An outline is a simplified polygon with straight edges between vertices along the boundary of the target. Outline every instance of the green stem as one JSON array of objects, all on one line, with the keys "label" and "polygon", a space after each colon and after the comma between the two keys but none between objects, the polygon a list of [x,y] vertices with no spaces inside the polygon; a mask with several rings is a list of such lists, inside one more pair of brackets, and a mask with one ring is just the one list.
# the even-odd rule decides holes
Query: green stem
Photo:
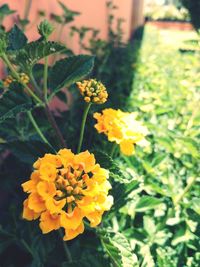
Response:
[{"label": "green stem", "polygon": [[197,178],[198,177],[192,177],[190,181],[189,181],[187,185],[180,195],[177,196],[177,198],[175,198],[174,203],[176,205],[180,204],[179,203],[189,191],[195,182]]},{"label": "green stem", "polygon": [[[28,20],[28,18],[30,11],[32,3],[32,0],[26,0],[26,2],[25,7],[23,20]],[[22,25],[22,29],[24,32],[25,28],[25,25]]]},{"label": "green stem", "polygon": [[47,101],[48,86],[48,84],[47,86],[48,78],[48,57],[45,57],[44,72],[43,87],[44,99],[46,103]]},{"label": "green stem", "polygon": [[52,146],[48,141],[40,129],[33,116],[30,110],[29,112],[28,110],[27,114],[33,126],[40,137],[44,142],[45,143],[55,152],[56,152],[54,148]]},{"label": "green stem", "polygon": [[118,267],[117,261],[116,263],[115,260],[110,252],[107,248],[107,247],[104,242],[103,238],[100,236],[99,236],[102,246],[110,258],[114,267]]},{"label": "green stem", "polygon": [[91,103],[87,103],[84,110],[82,121],[80,134],[78,147],[77,152],[78,153],[80,153],[82,145],[84,133],[85,126],[88,113],[91,106]]},{"label": "green stem", "polygon": [[31,8],[32,0],[26,0],[26,3],[24,13],[24,18],[22,19],[27,20],[28,19],[29,13]]},{"label": "green stem", "polygon": [[22,82],[19,75],[15,69],[12,65],[8,58],[6,54],[3,54],[2,57],[3,60],[10,70],[14,78],[15,77],[19,83],[23,85],[23,86],[34,99],[36,102],[42,105],[43,105],[43,103],[40,98],[36,95],[34,93],[26,84]]},{"label": "green stem", "polygon": [[61,147],[66,147],[66,144],[61,132],[55,120],[55,119],[52,114],[49,108],[47,102],[45,105],[45,109],[46,115],[47,117],[49,122],[54,130],[55,133],[57,137]]},{"label": "green stem", "polygon": [[27,243],[24,239],[19,240],[21,241],[21,242],[29,253],[31,254],[33,258],[35,257],[34,252],[32,249]]},{"label": "green stem", "polygon": [[110,156],[112,158],[113,158],[115,151],[117,147],[117,143],[114,142],[112,145]]},{"label": "green stem", "polygon": [[63,242],[63,246],[67,259],[69,263],[72,263],[72,257],[68,247],[65,241],[63,241],[63,234],[60,228],[58,231],[59,235]]},{"label": "green stem", "polygon": [[41,90],[36,81],[32,73],[32,71],[30,71],[28,75],[29,75],[31,81],[34,87],[39,94],[41,94]]}]

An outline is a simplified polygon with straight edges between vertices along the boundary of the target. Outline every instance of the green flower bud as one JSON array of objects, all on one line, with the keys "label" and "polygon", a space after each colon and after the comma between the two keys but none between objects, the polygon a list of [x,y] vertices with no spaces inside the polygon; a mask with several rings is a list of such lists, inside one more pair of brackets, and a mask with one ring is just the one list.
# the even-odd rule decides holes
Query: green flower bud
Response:
[{"label": "green flower bud", "polygon": [[54,29],[52,25],[46,20],[42,21],[38,27],[38,31],[41,36],[46,40],[47,40],[49,36],[50,36]]}]

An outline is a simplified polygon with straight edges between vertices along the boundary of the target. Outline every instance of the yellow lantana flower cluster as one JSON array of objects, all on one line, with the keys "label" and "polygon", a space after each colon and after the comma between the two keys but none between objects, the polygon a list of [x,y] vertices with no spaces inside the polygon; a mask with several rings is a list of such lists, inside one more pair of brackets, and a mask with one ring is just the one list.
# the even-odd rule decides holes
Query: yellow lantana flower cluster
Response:
[{"label": "yellow lantana flower cluster", "polygon": [[23,218],[29,220],[34,220],[39,218],[40,222],[39,226],[44,234],[63,227],[65,230],[64,240],[69,240],[84,232],[84,226],[83,219],[86,218],[90,221],[91,228],[97,226],[101,221],[103,213],[111,208],[113,201],[113,197],[107,194],[111,186],[107,179],[109,174],[107,170],[100,167],[100,165],[95,163],[95,157],[87,151],[75,155],[68,149],[61,149],[56,155],[52,154],[45,154],[44,157],[38,159],[33,165],[34,169],[31,175],[30,180],[22,184],[23,190],[29,194],[28,198],[24,201]]},{"label": "yellow lantana flower cluster", "polygon": [[76,83],[82,96],[83,96],[85,101],[88,103],[102,104],[106,102],[108,97],[108,94],[106,88],[101,82],[94,80],[96,79],[91,79],[89,80],[85,80],[82,82],[78,82]]},{"label": "yellow lantana flower cluster", "polygon": [[3,83],[4,87],[9,87],[9,86],[14,80],[12,76],[10,75],[9,75],[4,79]]},{"label": "yellow lantana flower cluster", "polygon": [[[16,82],[16,79],[14,78],[10,75],[9,74],[3,82],[4,87],[9,87],[12,82]],[[25,84],[28,84],[30,80],[28,76],[24,73],[20,73],[19,75],[20,77],[20,81]]]},{"label": "yellow lantana flower cluster", "polygon": [[134,144],[146,146],[150,143],[144,138],[148,133],[147,128],[140,123],[140,122],[136,120],[136,114],[132,113],[124,112],[120,110],[115,110],[111,108],[103,109],[102,113],[94,113],[94,117],[97,121],[95,127],[99,133],[103,133],[107,136],[109,141],[114,142],[120,145],[120,149],[122,153],[126,155],[130,155],[134,154],[135,149],[134,148]]}]

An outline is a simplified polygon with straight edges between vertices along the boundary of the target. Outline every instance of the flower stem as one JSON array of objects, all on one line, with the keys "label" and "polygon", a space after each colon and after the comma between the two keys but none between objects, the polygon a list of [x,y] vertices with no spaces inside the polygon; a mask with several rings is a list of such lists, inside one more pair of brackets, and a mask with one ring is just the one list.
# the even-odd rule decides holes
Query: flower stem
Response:
[{"label": "flower stem", "polygon": [[6,54],[4,53],[2,56],[2,58],[3,60],[10,70],[12,74],[17,80],[19,83],[23,85],[23,86],[33,98],[35,101],[36,102],[42,105],[43,105],[43,103],[39,97],[24,83],[21,80],[19,75],[15,69],[12,65],[8,58]]},{"label": "flower stem", "polygon": [[[32,0],[26,0],[26,2],[24,12],[24,16],[23,20],[28,20],[28,18],[30,11],[32,3]],[[23,32],[25,30],[25,26],[23,24],[22,26]]]},{"label": "flower stem", "polygon": [[47,101],[48,85],[47,86],[48,76],[48,57],[45,57],[44,72],[43,85],[43,87],[44,99],[46,103]]},{"label": "flower stem", "polygon": [[82,145],[84,133],[86,121],[89,110],[91,106],[91,103],[87,103],[84,110],[83,115],[82,121],[80,134],[78,147],[77,152],[78,153],[80,153]]},{"label": "flower stem", "polygon": [[49,122],[54,130],[55,133],[61,146],[62,147],[66,147],[66,144],[61,132],[60,129],[59,129],[54,117],[53,116],[46,102],[45,107],[45,111]]},{"label": "flower stem", "polygon": [[112,158],[113,158],[115,151],[117,147],[117,144],[114,142],[112,145],[110,156]]},{"label": "flower stem", "polygon": [[188,192],[191,188],[195,182],[197,178],[198,177],[192,177],[185,188],[180,195],[179,194],[175,200],[174,199],[174,204],[176,205],[180,203],[180,202]]},{"label": "flower stem", "polygon": [[63,242],[63,246],[67,259],[69,263],[72,263],[72,257],[68,247],[65,241],[63,241],[62,237],[63,239],[63,234],[60,228],[58,231],[59,235]]},{"label": "flower stem", "polygon": [[29,75],[31,81],[34,87],[34,90],[35,88],[40,95],[41,95],[41,90],[36,81],[33,75],[32,71],[30,71],[28,75]]},{"label": "flower stem", "polygon": [[48,141],[40,129],[33,116],[30,110],[29,112],[28,110],[27,114],[33,126],[40,137],[44,142],[45,143],[55,152],[56,152],[54,148],[52,146]]}]

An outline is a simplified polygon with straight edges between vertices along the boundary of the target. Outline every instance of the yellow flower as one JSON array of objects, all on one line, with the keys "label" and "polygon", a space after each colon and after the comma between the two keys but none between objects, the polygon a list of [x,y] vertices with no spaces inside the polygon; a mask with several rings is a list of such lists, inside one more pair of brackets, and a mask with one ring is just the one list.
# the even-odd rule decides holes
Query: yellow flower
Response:
[{"label": "yellow flower", "polygon": [[16,80],[10,75],[9,75],[4,79],[3,83],[4,87],[9,87],[10,84],[14,81]]},{"label": "yellow flower", "polygon": [[120,149],[122,153],[126,155],[133,155],[135,150],[134,145],[136,144],[141,146],[145,146],[149,145],[149,144],[145,137],[148,133],[148,131],[146,127],[142,125],[138,120],[137,122],[135,113],[124,112],[120,110],[116,110],[109,108],[103,110],[102,113],[94,113],[94,117],[97,121],[95,127],[99,133],[103,133],[107,136],[109,141],[114,142],[120,145]]},{"label": "yellow flower", "polygon": [[[9,87],[12,82],[16,82],[16,79],[14,78],[10,75],[9,75],[4,79],[3,83],[4,87]],[[28,76],[24,73],[20,73],[19,75],[20,79],[21,82],[25,84],[29,83],[30,80]]]},{"label": "yellow flower", "polygon": [[94,80],[96,79],[91,79],[89,80],[85,80],[82,82],[78,82],[76,83],[81,94],[84,98],[84,99],[87,103],[91,102],[92,103],[98,104],[102,104],[106,102],[108,97],[108,95],[107,91],[105,87],[101,82]]},{"label": "yellow flower", "polygon": [[30,80],[28,75],[24,73],[20,73],[20,81],[25,84],[28,84]]},{"label": "yellow flower", "polygon": [[99,164],[96,164],[94,155],[87,151],[77,154],[72,153],[70,149],[61,149],[57,155],[49,154],[45,154],[44,157],[40,158],[33,164],[34,170],[31,175],[30,180],[22,184],[23,190],[29,194],[28,198],[24,201],[23,218],[29,220],[40,219],[40,223],[39,225],[43,233],[45,234],[53,230],[58,230],[61,226],[65,231],[64,240],[71,240],[84,231],[84,218],[87,218],[90,222],[91,227],[95,227],[101,222],[103,213],[111,208],[113,201],[112,196],[108,195],[108,191],[112,188],[108,180],[109,174],[107,170],[101,168]]}]

